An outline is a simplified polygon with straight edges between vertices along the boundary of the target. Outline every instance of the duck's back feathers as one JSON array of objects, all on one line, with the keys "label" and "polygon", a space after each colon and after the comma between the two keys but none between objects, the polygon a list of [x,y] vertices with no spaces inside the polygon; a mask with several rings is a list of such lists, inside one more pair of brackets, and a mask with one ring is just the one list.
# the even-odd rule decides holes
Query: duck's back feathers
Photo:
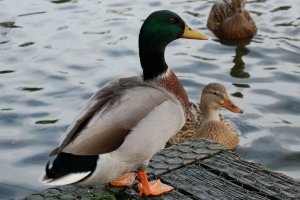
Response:
[{"label": "duck's back feathers", "polygon": [[229,0],[218,0],[213,6],[209,15],[209,17],[207,23],[207,27],[214,32],[215,32],[219,31],[222,23],[228,16],[232,16],[233,14],[231,7],[231,1]]},{"label": "duck's back feathers", "polygon": [[251,37],[255,35],[257,31],[257,28],[254,21],[247,10],[245,10],[245,1],[237,0],[219,0],[214,4],[212,8],[207,22],[207,26],[217,37],[225,39],[230,39],[234,40],[237,39],[243,39]]},{"label": "duck's back feathers", "polygon": [[85,108],[70,127],[67,131],[67,136],[59,148],[59,152],[69,153],[79,155],[96,155],[110,152],[118,148],[123,143],[124,139],[133,127],[153,109],[167,100],[176,101],[176,98],[164,89],[149,81],[146,83],[142,81],[141,77],[131,77],[117,80],[109,84],[103,88],[92,97]]}]

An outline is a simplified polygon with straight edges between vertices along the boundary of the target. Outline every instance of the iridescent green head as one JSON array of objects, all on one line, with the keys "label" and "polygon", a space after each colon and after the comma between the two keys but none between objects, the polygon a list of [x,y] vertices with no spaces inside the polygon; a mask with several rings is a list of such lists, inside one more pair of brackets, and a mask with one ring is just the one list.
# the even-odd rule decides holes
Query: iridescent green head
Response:
[{"label": "iridescent green head", "polygon": [[176,13],[166,10],[158,11],[151,13],[143,24],[140,31],[139,38],[139,47],[140,59],[143,70],[144,80],[152,79],[163,73],[167,70],[168,66],[165,62],[164,56],[164,52],[167,45],[174,40],[181,38],[185,38],[202,40],[206,40],[207,36],[199,32],[195,31],[188,27],[184,21]]},{"label": "iridescent green head", "polygon": [[199,39],[207,39],[207,36],[199,32],[194,31],[189,28],[179,15],[173,12],[166,10],[158,11],[151,13],[143,24],[140,31],[139,40],[139,47],[142,48],[145,46],[149,47],[150,46],[154,46],[162,48],[172,41],[182,37],[182,38]]}]

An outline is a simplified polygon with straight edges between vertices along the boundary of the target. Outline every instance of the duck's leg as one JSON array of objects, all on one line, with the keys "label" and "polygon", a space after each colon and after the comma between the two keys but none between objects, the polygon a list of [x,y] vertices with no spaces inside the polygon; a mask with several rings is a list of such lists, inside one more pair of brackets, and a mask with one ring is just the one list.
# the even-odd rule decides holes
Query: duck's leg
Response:
[{"label": "duck's leg", "polygon": [[114,186],[118,186],[131,187],[135,179],[135,174],[133,173],[129,173],[122,175],[122,176],[115,180],[110,182],[110,184]]},{"label": "duck's leg", "polygon": [[159,179],[149,182],[147,178],[147,173],[146,168],[145,166],[138,168],[138,175],[140,179],[141,183],[138,183],[138,187],[140,191],[139,195],[141,196],[143,195],[147,196],[152,195],[159,195],[170,191],[174,189],[173,187],[162,183],[161,182]]}]

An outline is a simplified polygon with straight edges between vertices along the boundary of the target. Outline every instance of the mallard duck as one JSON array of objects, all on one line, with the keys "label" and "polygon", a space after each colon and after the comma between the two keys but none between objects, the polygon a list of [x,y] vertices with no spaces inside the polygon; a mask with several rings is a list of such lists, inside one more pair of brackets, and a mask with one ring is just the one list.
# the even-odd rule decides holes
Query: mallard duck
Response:
[{"label": "mallard duck", "polygon": [[249,13],[245,8],[246,0],[219,0],[214,4],[212,8],[207,22],[207,26],[217,37],[225,39],[243,39],[247,38],[252,37],[256,34],[257,30],[255,23],[251,17]]},{"label": "mallard duck", "polygon": [[226,120],[223,116],[219,114],[219,108],[225,108],[236,113],[243,113],[243,111],[239,108],[233,104],[228,95],[226,89],[222,84],[216,83],[210,83],[204,88],[202,92],[200,104],[190,103],[190,109],[186,123],[184,127],[174,136],[167,142],[171,145],[181,143],[191,139],[205,138],[206,139],[212,140],[221,144],[228,148],[233,149],[237,146],[239,142],[239,138],[236,130],[231,126],[230,122]]},{"label": "mallard duck", "polygon": [[50,152],[50,156],[56,156],[53,162],[46,165],[46,173],[42,181],[49,185],[60,185],[73,184],[87,186],[109,182],[113,185],[120,186],[130,186],[135,175],[125,173],[138,169],[140,195],[157,195],[174,189],[158,180],[148,182],[146,167],[151,157],[163,147],[170,137],[180,130],[184,124],[188,110],[188,98],[186,92],[174,72],[166,64],[164,56],[165,49],[168,43],[179,38],[206,40],[207,36],[188,27],[184,21],[174,12],[165,10],[152,13],[144,22],[141,28],[139,36],[139,53],[141,66],[143,70],[143,76],[124,78],[113,81],[102,88],[93,96],[80,114],[66,131],[66,136],[59,147]]}]

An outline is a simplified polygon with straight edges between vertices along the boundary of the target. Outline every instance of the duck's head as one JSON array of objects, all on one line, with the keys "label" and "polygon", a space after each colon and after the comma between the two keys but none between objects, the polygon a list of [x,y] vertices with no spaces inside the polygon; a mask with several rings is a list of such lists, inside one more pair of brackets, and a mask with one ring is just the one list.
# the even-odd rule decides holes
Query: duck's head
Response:
[{"label": "duck's head", "polygon": [[201,97],[200,107],[202,111],[209,110],[219,110],[220,108],[224,108],[236,113],[243,113],[243,112],[240,108],[233,104],[227,93],[226,89],[222,84],[216,83],[210,83],[203,89]]},{"label": "duck's head", "polygon": [[140,48],[143,48],[143,46],[153,46],[162,48],[166,46],[170,42],[179,38],[187,38],[192,39],[205,40],[209,38],[205,35],[188,27],[188,26],[179,15],[171,11],[166,10],[162,10],[151,13],[144,22],[141,28],[139,38]]},{"label": "duck's head", "polygon": [[246,2],[248,1],[246,0],[232,0],[232,5],[233,13],[240,13],[244,11]]},{"label": "duck's head", "polygon": [[197,31],[193,30],[184,22],[182,18],[175,13],[167,10],[163,10],[151,13],[144,22],[141,28],[139,36],[139,49],[141,64],[144,71],[144,80],[151,79],[163,73],[168,68],[165,62],[164,56],[164,52],[167,45],[171,42],[179,38],[186,38],[190,39],[205,40],[209,38],[207,36]]}]

